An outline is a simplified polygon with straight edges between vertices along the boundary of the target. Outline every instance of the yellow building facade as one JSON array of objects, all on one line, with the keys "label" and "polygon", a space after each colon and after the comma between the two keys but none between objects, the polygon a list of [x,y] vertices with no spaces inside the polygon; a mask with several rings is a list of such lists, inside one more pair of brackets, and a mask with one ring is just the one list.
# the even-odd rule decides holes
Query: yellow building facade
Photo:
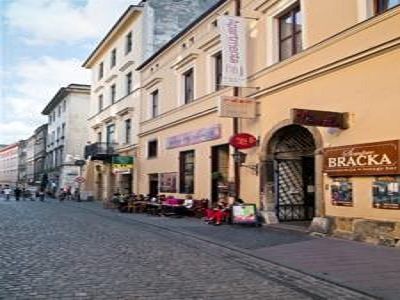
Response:
[{"label": "yellow building facade", "polygon": [[[333,234],[379,243],[394,244],[400,239],[399,174],[398,163],[400,156],[397,142],[400,138],[399,104],[400,84],[400,8],[398,2],[358,0],[318,1],[286,1],[245,0],[239,1],[223,1],[183,31],[137,68],[141,73],[141,103],[137,168],[138,180],[135,190],[139,193],[172,193],[181,197],[191,193],[195,198],[207,198],[215,201],[222,195],[230,196],[234,179],[233,147],[228,145],[233,132],[233,119],[218,117],[218,100],[221,95],[233,95],[233,88],[218,86],[221,44],[217,27],[217,17],[225,14],[234,15],[240,2],[240,15],[246,19],[248,87],[240,88],[240,96],[250,98],[257,102],[257,118],[239,120],[239,131],[251,134],[259,139],[256,147],[240,151],[246,154],[246,160],[240,169],[240,196],[248,203],[255,203],[261,211],[267,223],[307,220],[315,219],[312,225],[325,232],[327,224]],[[339,159],[339,170],[330,170],[334,165],[334,157],[328,157],[333,149],[347,153],[359,162],[359,167]],[[375,160],[387,143],[393,150],[390,155],[391,171],[386,171],[381,165],[389,162]],[[332,115],[342,118],[347,127],[338,128]],[[293,117],[295,113],[303,113],[301,121]],[[378,165],[375,169],[366,169],[365,164]],[[371,158],[357,157],[371,152]],[[349,167],[357,167],[351,173]]]}]

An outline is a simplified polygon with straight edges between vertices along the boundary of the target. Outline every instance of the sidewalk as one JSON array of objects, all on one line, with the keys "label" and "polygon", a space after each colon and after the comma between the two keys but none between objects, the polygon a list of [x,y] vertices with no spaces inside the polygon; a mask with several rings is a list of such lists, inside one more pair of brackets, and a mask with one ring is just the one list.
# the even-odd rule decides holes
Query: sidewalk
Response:
[{"label": "sidewalk", "polygon": [[114,210],[103,210],[98,203],[73,203],[77,206],[111,216],[116,216],[136,222],[144,223],[191,235],[226,247],[230,247],[265,260],[294,269],[307,274],[357,290],[364,292],[379,298],[388,299],[400,299],[400,249],[396,249],[356,242],[331,238],[321,238],[313,237],[301,232],[266,226],[259,228],[226,225],[220,226],[214,226],[205,224],[198,219],[190,218],[170,218],[149,216],[145,214],[121,214]]}]

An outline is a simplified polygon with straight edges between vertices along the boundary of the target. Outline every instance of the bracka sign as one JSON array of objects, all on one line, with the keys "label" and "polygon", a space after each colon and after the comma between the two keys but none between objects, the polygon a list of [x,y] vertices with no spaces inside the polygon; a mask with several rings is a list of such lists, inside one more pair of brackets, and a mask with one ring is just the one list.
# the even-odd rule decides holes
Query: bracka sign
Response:
[{"label": "bracka sign", "polygon": [[400,174],[400,140],[394,140],[390,141],[371,143],[329,148],[324,149],[324,172],[331,176],[364,176],[387,175],[391,175]]},{"label": "bracka sign", "polygon": [[257,142],[257,138],[254,136],[250,134],[244,133],[238,133],[230,138],[230,145],[238,149],[247,149],[256,146]]}]

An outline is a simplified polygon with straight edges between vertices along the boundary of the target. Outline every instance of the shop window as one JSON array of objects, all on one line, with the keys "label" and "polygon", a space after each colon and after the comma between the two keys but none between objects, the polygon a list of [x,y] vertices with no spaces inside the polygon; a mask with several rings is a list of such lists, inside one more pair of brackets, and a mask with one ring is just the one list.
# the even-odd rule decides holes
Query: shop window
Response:
[{"label": "shop window", "polygon": [[184,80],[184,103],[187,104],[193,102],[194,98],[194,74],[193,69],[190,69],[183,74]]},{"label": "shop window", "polygon": [[400,4],[400,0],[376,0],[375,3],[375,13],[378,14],[382,13],[388,10],[389,9],[394,7]]},{"label": "shop window", "polygon": [[158,141],[156,140],[152,140],[148,142],[148,158],[156,158],[158,153]]},{"label": "shop window", "polygon": [[221,89],[222,88],[221,84],[222,80],[222,52],[219,52],[213,56],[214,60],[214,69],[215,87],[215,91],[217,91]]},{"label": "shop window", "polygon": [[195,154],[194,150],[190,150],[190,151],[181,152],[180,155],[179,159],[180,163],[180,193],[185,194],[190,194],[194,193],[194,172]]},{"label": "shop window", "polygon": [[300,7],[298,4],[297,6],[293,7],[278,18],[279,24],[279,59],[284,60],[298,53],[302,50],[302,17]]},{"label": "shop window", "polygon": [[159,107],[159,94],[158,90],[155,90],[151,95],[151,114],[152,118],[153,118],[157,117],[159,112],[158,113]]}]

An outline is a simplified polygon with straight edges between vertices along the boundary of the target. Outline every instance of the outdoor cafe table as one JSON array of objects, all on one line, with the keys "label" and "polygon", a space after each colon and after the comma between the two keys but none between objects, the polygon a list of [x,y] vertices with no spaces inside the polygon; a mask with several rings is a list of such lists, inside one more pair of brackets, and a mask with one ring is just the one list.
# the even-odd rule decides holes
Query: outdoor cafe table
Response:
[{"label": "outdoor cafe table", "polygon": [[162,214],[168,216],[179,215],[183,215],[183,213],[185,206],[180,204],[169,204],[163,203],[162,206],[161,210]]}]

